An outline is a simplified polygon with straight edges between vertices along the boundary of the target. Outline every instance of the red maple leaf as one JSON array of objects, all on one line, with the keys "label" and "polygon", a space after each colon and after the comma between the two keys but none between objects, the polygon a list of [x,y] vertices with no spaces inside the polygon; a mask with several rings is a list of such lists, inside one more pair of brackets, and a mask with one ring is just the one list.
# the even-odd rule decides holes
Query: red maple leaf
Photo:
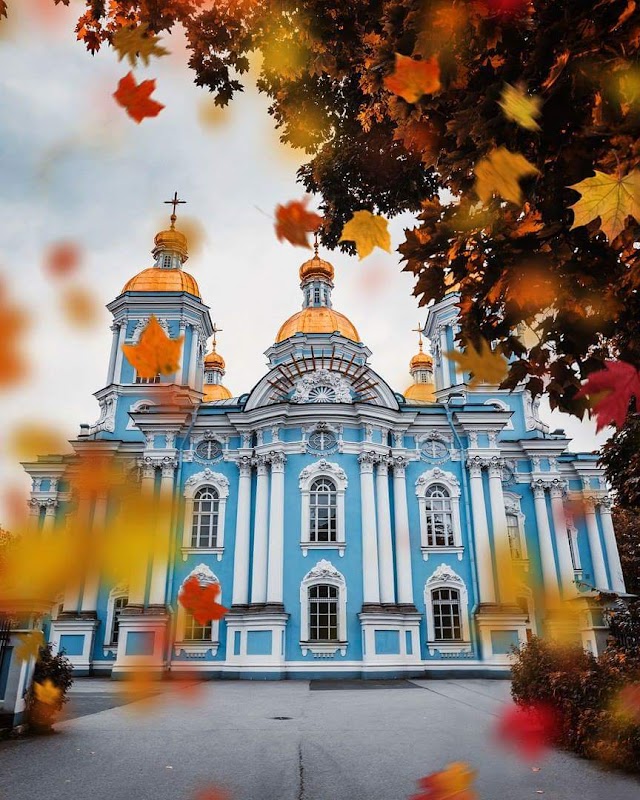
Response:
[{"label": "red maple leaf", "polygon": [[640,409],[640,371],[627,362],[621,361],[604,361],[605,369],[590,374],[576,397],[599,395],[591,404],[597,420],[597,432],[613,422],[619,429],[623,426],[626,418],[631,398],[635,396],[637,405]]},{"label": "red maple leaf", "polygon": [[45,268],[52,276],[56,277],[65,276],[76,271],[80,265],[81,259],[81,252],[79,246],[72,241],[58,241],[50,245],[45,254]]},{"label": "red maple leaf", "polygon": [[157,116],[164,106],[149,97],[156,88],[156,83],[153,79],[143,81],[138,85],[131,71],[119,81],[118,90],[112,94],[118,104],[125,108],[130,117],[131,117],[139,124],[144,118]]},{"label": "red maple leaf", "polygon": [[213,620],[219,620],[227,613],[228,609],[215,601],[220,593],[220,586],[216,583],[201,584],[195,575],[186,580],[179,594],[179,600],[182,605],[194,618],[199,625],[204,625]]},{"label": "red maple leaf", "polygon": [[504,744],[515,749],[521,755],[526,758],[536,758],[551,745],[558,729],[558,720],[556,712],[550,706],[543,704],[533,704],[526,706],[517,706],[509,707],[501,717],[496,730],[497,737]]},{"label": "red maple leaf", "polygon": [[305,197],[303,201],[292,201],[285,205],[278,205],[275,212],[276,218],[275,231],[279,241],[284,239],[297,246],[310,247],[307,234],[317,230],[322,223],[322,217],[316,213],[308,211],[306,207],[308,201]]}]

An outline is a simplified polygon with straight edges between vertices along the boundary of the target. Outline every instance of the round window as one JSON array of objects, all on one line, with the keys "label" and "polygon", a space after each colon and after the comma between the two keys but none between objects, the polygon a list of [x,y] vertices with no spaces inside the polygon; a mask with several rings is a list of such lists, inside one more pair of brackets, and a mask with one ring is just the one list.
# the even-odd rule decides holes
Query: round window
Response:
[{"label": "round window", "polygon": [[421,454],[424,458],[431,459],[441,459],[446,457],[449,451],[446,444],[440,440],[434,438],[432,439],[428,439],[422,443]]},{"label": "round window", "polygon": [[222,453],[221,443],[214,439],[210,440],[206,440],[199,442],[195,449],[196,455],[200,458],[206,460],[213,460],[219,457]]},{"label": "round window", "polygon": [[332,450],[337,444],[337,440],[335,434],[330,431],[319,430],[312,433],[309,438],[309,448],[317,452],[322,452]]}]

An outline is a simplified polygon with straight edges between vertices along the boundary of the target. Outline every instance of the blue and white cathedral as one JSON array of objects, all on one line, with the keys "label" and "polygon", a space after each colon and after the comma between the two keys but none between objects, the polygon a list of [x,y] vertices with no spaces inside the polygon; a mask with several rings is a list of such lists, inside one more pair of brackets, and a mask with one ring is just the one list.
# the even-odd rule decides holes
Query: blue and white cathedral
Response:
[{"label": "blue and white cathedral", "polygon": [[[33,523],[45,534],[61,527],[74,503],[69,480],[84,452],[98,452],[136,464],[140,490],[172,502],[177,512],[158,534],[166,540],[171,557],[154,559],[127,584],[111,584],[95,571],[68,588],[56,604],[46,631],[55,648],[64,648],[79,674],[125,675],[143,664],[156,672],[234,678],[393,677],[445,674],[488,675],[506,672],[513,648],[534,634],[553,633],[558,602],[570,599],[579,608],[583,646],[597,653],[607,636],[599,596],[625,592],[606,485],[595,454],[569,452],[564,431],[549,432],[527,390],[506,391],[485,383],[470,388],[469,378],[447,354],[457,347],[458,316],[456,287],[429,309],[424,333],[433,356],[420,349],[410,362],[411,384],[400,394],[369,366],[370,352],[353,323],[333,307],[334,267],[316,253],[299,268],[302,308],[283,323],[266,352],[268,370],[254,387],[236,396],[225,387],[225,361],[216,349],[216,330],[194,278],[183,269],[188,256],[186,237],[176,228],[175,212],[169,228],[156,235],[152,266],[132,277],[108,307],[113,316],[111,353],[105,386],[96,393],[101,412],[95,425],[81,425],[72,456],[45,456],[24,465],[34,482],[30,501]],[[141,379],[123,354],[122,344],[135,344],[153,314],[170,338],[184,337],[180,370],[172,376]],[[177,603],[179,589],[190,576],[221,586],[220,602],[230,610],[222,620],[201,626]],[[88,506],[77,513],[99,532],[112,511],[108,492],[81,499]],[[527,578],[520,586],[505,578],[498,555],[505,552]],[[584,502],[584,514],[572,519],[570,498]],[[182,402],[165,406],[167,381]]]}]

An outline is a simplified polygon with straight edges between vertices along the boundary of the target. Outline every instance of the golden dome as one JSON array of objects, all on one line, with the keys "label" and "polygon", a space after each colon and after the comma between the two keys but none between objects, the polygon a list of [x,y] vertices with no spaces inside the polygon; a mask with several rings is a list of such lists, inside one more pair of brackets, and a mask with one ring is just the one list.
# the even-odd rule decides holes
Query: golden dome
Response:
[{"label": "golden dome", "polygon": [[422,402],[435,402],[436,400],[434,390],[435,392],[435,387],[433,383],[413,383],[405,390],[404,395],[405,399],[408,400]]},{"label": "golden dome", "polygon": [[276,339],[277,344],[299,333],[318,333],[329,334],[336,331],[346,338],[356,342],[360,342],[359,334],[353,324],[343,314],[325,306],[306,307],[293,315],[280,327]]},{"label": "golden dome", "polygon": [[121,293],[130,291],[143,292],[185,292],[200,298],[200,292],[196,280],[189,274],[179,269],[164,269],[152,267],[143,270],[128,281],[123,288]]},{"label": "golden dome", "polygon": [[210,369],[216,369],[225,370],[225,362],[223,357],[214,350],[205,356],[204,365],[205,370]]},{"label": "golden dome", "polygon": [[156,234],[154,240],[155,246],[155,250],[162,249],[177,252],[186,260],[188,256],[188,246],[186,236],[181,232],[177,230],[173,226],[169,229],[163,230]]},{"label": "golden dome", "polygon": [[206,403],[218,400],[230,399],[232,395],[230,391],[226,387],[221,384],[205,384],[203,388],[203,402]]},{"label": "golden dome", "polygon": [[431,356],[424,353],[420,348],[420,352],[413,356],[411,360],[409,366],[410,370],[419,369],[431,369],[433,365],[433,360]]},{"label": "golden dome", "polygon": [[299,275],[301,282],[315,277],[324,278],[332,281],[334,277],[334,268],[330,263],[318,257],[317,252],[313,258],[303,263],[299,270]]}]

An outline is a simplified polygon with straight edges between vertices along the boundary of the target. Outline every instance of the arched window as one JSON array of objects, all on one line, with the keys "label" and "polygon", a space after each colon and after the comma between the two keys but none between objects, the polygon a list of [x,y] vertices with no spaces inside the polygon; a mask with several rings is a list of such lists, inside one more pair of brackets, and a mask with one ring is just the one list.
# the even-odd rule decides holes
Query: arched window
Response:
[{"label": "arched window", "polygon": [[432,591],[432,597],[434,628],[434,641],[462,641],[462,634],[460,604],[460,593],[454,588],[442,588]]},{"label": "arched window", "polygon": [[[215,619],[201,624],[178,601],[174,651],[175,656],[185,656],[189,658],[204,658],[209,652],[213,657],[217,654],[219,643],[219,620]],[[218,577],[214,574],[208,565],[201,563],[194,568],[183,580],[179,592],[182,592],[184,586],[191,578],[196,578],[202,588],[216,584],[221,591],[217,594],[216,602],[223,603],[222,590]]]},{"label": "arched window", "polygon": [[126,596],[116,597],[113,604],[113,611],[110,641],[112,645],[117,645],[119,636],[119,621],[122,610],[128,605],[128,599]]},{"label": "arched window", "polygon": [[106,611],[106,618],[104,622],[103,655],[108,656],[115,657],[120,636],[120,618],[123,611],[128,605],[128,595],[129,591],[126,584],[118,584],[112,588],[109,594]]},{"label": "arched window", "polygon": [[338,631],[338,605],[339,591],[336,586],[319,584],[309,587],[309,642],[339,642]]},{"label": "arched window", "polygon": [[309,496],[309,506],[310,520],[309,541],[317,543],[322,542],[335,542],[337,538],[337,487],[331,479],[323,476],[316,479],[311,484]]},{"label": "arched window", "polygon": [[425,506],[427,541],[427,546],[434,547],[443,547],[454,546],[454,540],[452,514],[451,497],[447,489],[442,484],[434,484],[425,491]]},{"label": "arched window", "polygon": [[194,496],[191,541],[191,546],[195,548],[216,548],[217,542],[220,498],[217,489],[210,486],[206,486],[199,489]]}]

